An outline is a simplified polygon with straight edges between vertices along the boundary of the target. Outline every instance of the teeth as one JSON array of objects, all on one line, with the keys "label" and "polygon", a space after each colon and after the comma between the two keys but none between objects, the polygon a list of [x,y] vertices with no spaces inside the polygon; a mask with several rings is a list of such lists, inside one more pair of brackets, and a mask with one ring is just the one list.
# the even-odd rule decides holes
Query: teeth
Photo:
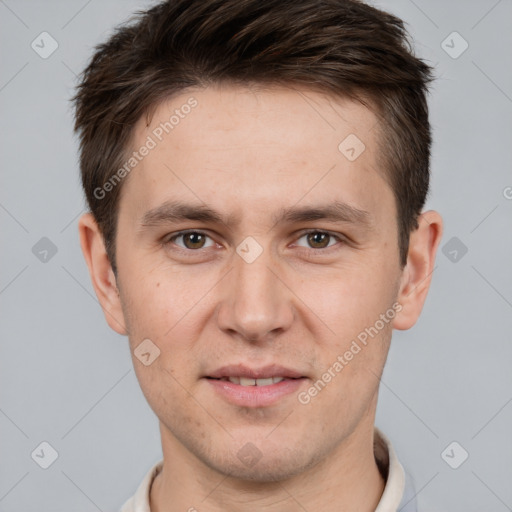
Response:
[{"label": "teeth", "polygon": [[268,378],[256,379],[241,377],[230,377],[227,379],[223,378],[222,380],[228,380],[232,383],[244,386],[266,386],[274,384],[283,381],[285,377],[272,377]]},{"label": "teeth", "polygon": [[259,386],[265,386],[272,385],[273,383],[273,379],[271,378],[266,378],[264,379],[256,379],[256,385]]}]

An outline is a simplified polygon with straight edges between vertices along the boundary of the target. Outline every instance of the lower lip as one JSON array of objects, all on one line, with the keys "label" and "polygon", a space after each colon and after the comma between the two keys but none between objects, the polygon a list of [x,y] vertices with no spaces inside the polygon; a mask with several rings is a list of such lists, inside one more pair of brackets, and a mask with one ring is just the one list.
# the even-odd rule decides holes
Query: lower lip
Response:
[{"label": "lower lip", "polygon": [[205,380],[210,383],[216,391],[233,404],[246,407],[261,407],[273,405],[280,399],[293,393],[297,393],[298,389],[302,386],[306,378],[290,379],[286,379],[277,383],[265,386],[244,386],[227,381],[208,378]]}]

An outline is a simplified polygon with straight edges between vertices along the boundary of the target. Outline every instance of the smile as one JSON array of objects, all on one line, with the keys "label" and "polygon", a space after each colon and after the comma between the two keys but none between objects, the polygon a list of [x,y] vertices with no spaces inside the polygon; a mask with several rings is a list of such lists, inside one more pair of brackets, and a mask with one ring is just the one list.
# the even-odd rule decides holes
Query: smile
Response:
[{"label": "smile", "polygon": [[286,378],[281,376],[266,378],[256,378],[258,379],[243,377],[239,377],[233,376],[231,377],[223,377],[216,380],[226,381],[243,386],[267,386],[278,383],[284,380]]}]

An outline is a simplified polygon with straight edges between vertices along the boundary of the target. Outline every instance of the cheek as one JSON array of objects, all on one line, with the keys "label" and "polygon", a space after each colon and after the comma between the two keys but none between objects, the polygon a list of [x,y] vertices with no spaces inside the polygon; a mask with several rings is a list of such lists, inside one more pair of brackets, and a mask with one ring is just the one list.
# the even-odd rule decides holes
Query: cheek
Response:
[{"label": "cheek", "polygon": [[315,339],[319,355],[319,369],[323,381],[331,382],[322,393],[324,401],[335,404],[342,405],[345,410],[358,409],[368,402],[378,387],[378,377],[381,373],[387,354],[392,331],[392,320],[395,314],[394,306],[396,285],[391,277],[392,269],[382,260],[371,265],[352,266],[338,270],[325,279],[306,279],[302,281],[301,296],[308,297],[308,305],[329,329],[325,331],[326,335]]},{"label": "cheek", "polygon": [[354,267],[339,269],[320,279],[312,276],[302,281],[301,288],[298,294],[311,309],[335,334],[336,338],[346,339],[357,335],[359,331],[374,324],[392,305],[396,296],[397,281],[390,278],[390,268]]},{"label": "cheek", "polygon": [[[188,404],[188,397],[185,390],[189,387],[189,383],[184,381],[183,375],[178,375],[166,359],[166,355],[163,353],[149,366],[144,366],[138,361],[134,360],[134,366],[139,385],[149,405],[159,419],[169,414],[177,414],[181,422],[186,422],[188,414],[185,406],[180,407],[181,404]],[[180,360],[180,365],[186,366],[186,362]]]},{"label": "cheek", "polygon": [[[189,370],[197,367],[197,362],[194,358],[194,346],[199,338],[204,319],[208,313],[210,295],[205,295],[214,284],[191,272],[178,272],[168,269],[163,272],[159,269],[140,276],[132,274],[130,284],[123,288],[123,309],[129,325],[129,338],[134,366],[144,392],[148,394],[167,383],[167,391],[171,392],[180,383],[188,386],[192,374]],[[156,345],[159,355],[150,366],[144,366],[137,358],[137,348],[147,338]],[[146,396],[151,403],[156,397]]]},{"label": "cheek", "polygon": [[142,270],[132,273],[128,286],[124,287],[125,307],[131,319],[132,333],[148,337],[152,336],[163,341],[175,332],[180,331],[186,323],[181,321],[191,315],[197,314],[201,307],[202,299],[211,286],[207,280],[203,279],[189,271],[178,272],[171,268],[160,268],[146,273]]}]

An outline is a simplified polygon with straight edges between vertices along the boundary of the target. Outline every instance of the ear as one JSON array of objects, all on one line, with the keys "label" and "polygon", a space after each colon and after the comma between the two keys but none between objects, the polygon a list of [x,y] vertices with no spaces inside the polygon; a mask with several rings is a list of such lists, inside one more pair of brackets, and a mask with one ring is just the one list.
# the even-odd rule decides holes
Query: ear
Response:
[{"label": "ear", "polygon": [[421,214],[418,219],[419,227],[411,233],[407,261],[402,273],[397,300],[403,308],[395,317],[393,323],[393,328],[403,330],[411,328],[419,318],[430,286],[432,274],[434,268],[436,252],[442,236],[443,227],[441,215],[434,211],[428,211]]},{"label": "ear", "polygon": [[87,212],[79,220],[78,224],[81,248],[88,267],[92,283],[108,324],[113,330],[122,335],[127,334],[120,298],[115,276],[106,252],[102,234],[92,214]]}]

